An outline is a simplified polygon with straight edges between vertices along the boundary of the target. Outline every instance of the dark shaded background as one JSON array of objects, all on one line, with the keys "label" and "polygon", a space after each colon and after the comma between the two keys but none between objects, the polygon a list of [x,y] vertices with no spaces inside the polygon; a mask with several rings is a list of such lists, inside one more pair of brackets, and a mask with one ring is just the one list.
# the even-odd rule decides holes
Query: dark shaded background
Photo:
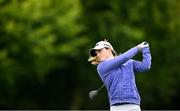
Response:
[{"label": "dark shaded background", "polygon": [[[114,48],[118,53],[122,53],[130,48],[135,46],[145,40],[149,42],[151,48],[152,58],[152,67],[149,72],[137,74],[137,83],[142,99],[142,109],[179,109],[180,93],[180,44],[180,0],[92,0],[0,0],[0,109],[88,109],[109,109],[109,105],[106,90],[104,88],[95,99],[94,101],[89,100],[88,95],[89,91],[99,88],[102,83],[96,71],[96,66],[92,66],[87,60],[89,56],[88,51],[96,42],[107,38],[113,44]],[[134,58],[141,61],[141,53]]]}]

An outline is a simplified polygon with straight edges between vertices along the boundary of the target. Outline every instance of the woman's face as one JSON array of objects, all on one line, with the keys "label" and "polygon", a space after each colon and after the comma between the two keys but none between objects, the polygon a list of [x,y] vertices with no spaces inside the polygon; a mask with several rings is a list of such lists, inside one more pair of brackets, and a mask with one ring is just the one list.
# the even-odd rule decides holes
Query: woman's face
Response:
[{"label": "woman's face", "polygon": [[109,55],[110,57],[111,49],[101,48],[103,49],[96,50],[96,55],[98,60],[101,61],[108,59]]}]

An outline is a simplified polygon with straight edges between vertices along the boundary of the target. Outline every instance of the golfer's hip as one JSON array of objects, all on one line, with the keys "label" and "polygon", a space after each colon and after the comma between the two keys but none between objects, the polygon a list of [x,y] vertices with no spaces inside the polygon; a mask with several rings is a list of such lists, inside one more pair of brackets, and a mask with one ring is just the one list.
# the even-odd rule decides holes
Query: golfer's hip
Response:
[{"label": "golfer's hip", "polygon": [[140,106],[135,104],[122,104],[120,105],[111,106],[110,108],[110,111],[141,111]]}]

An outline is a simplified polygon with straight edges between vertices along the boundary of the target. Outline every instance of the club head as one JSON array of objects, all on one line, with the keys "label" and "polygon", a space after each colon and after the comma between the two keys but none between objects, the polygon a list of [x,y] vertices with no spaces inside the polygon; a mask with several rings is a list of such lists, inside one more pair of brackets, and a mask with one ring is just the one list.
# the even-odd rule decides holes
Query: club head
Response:
[{"label": "club head", "polygon": [[96,90],[92,90],[94,91],[90,91],[89,93],[89,97],[92,101],[96,95],[97,97],[98,91]]}]

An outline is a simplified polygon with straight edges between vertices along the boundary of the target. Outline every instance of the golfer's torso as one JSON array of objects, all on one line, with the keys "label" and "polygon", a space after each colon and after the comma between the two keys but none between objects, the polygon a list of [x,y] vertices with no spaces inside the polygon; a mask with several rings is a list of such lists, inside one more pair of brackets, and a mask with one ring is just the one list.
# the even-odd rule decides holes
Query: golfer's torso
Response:
[{"label": "golfer's torso", "polygon": [[125,103],[129,103],[140,104],[140,97],[137,88],[136,89],[135,77],[133,69],[133,65],[132,60],[130,60],[128,61],[119,67],[109,72],[108,76],[107,76],[104,78],[102,78],[105,85],[108,91],[108,93],[110,104],[111,106],[117,104]]}]

